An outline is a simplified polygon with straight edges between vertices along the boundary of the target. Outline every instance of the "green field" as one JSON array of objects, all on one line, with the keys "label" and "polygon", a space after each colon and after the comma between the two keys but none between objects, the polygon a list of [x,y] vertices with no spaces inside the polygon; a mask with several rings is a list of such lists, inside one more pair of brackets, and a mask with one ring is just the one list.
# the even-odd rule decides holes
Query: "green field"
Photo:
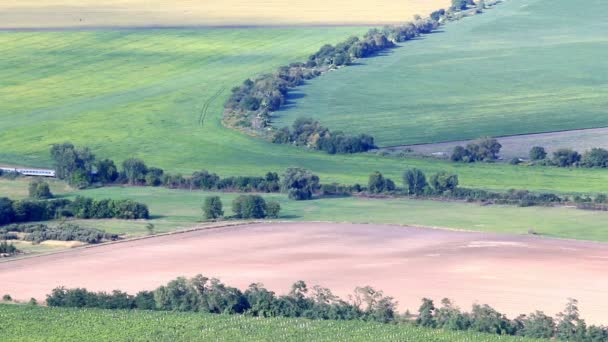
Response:
[{"label": "green field", "polygon": [[608,4],[604,1],[536,0],[508,0],[484,14],[446,26],[444,32],[427,36],[420,40],[406,43],[388,55],[361,61],[361,65],[336,71],[311,82],[297,91],[301,95],[288,110],[281,112],[276,126],[288,124],[298,116],[313,116],[328,128],[373,135],[381,146],[427,143],[478,138],[482,136],[498,136],[608,126],[608,60],[604,57],[608,48],[608,21],[604,19]]},{"label": "green field", "polygon": [[66,309],[0,304],[0,332],[3,341],[122,341],[292,341],[423,341],[427,342],[456,341],[531,341],[533,340],[476,333],[430,330],[403,325],[394,325],[362,322],[358,321],[313,321],[302,319],[268,318],[264,319],[233,315],[216,315],[192,313],[81,309]]},{"label": "green field", "polygon": [[[273,145],[221,126],[222,104],[229,94],[229,89],[246,78],[295,60],[301,60],[326,42],[335,42],[366,28],[334,28],[163,30],[140,30],[0,32],[0,43],[3,47],[3,61],[0,68],[0,162],[31,166],[51,166],[48,151],[50,144],[69,140],[79,145],[90,146],[100,158],[109,157],[119,161],[131,156],[141,157],[149,164],[174,172],[188,173],[204,168],[223,175],[261,175],[270,170],[280,171],[295,164],[314,170],[324,182],[365,183],[369,173],[378,169],[397,181],[405,168],[418,167],[430,173],[444,169],[458,173],[463,186],[497,189],[521,188],[567,192],[608,192],[608,173],[602,170],[570,170],[547,168],[518,168],[507,165],[456,165],[428,160],[388,158],[373,155],[333,156],[286,146]],[[482,20],[503,10],[500,6],[484,15],[451,24],[437,38],[473,21]],[[357,73],[364,67],[351,67],[343,71]]]},{"label": "green field", "polygon": [[[605,223],[608,219],[608,212],[579,210],[574,208],[521,207],[496,205],[486,206],[461,202],[449,202],[426,200],[398,199],[373,200],[349,197],[339,198],[327,198],[310,201],[292,201],[282,194],[266,194],[264,198],[278,201],[282,206],[281,221],[321,221],[363,223],[395,224],[517,234],[527,234],[530,229],[547,236],[608,242],[608,228]],[[74,198],[77,194],[98,199],[110,198],[115,199],[131,199],[145,203],[149,206],[156,232],[166,232],[191,227],[203,222],[201,206],[206,196],[220,194],[227,214],[231,214],[231,201],[240,194],[228,193],[215,193],[147,187],[107,187],[102,188],[60,193],[61,197]],[[146,221],[96,220],[83,220],[78,222],[86,226],[98,227],[109,232],[134,236],[147,234]],[[9,181],[0,180],[0,191],[7,195],[12,195],[7,190],[28,186],[24,181],[13,182],[8,186]]]}]

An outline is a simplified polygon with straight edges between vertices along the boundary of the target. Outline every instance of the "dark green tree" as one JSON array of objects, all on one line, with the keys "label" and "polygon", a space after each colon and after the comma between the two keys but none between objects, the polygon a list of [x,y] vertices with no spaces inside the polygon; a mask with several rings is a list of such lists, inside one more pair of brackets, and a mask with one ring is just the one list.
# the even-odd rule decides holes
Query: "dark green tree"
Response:
[{"label": "dark green tree", "polygon": [[430,183],[434,190],[438,193],[443,193],[447,191],[452,191],[456,189],[459,183],[458,177],[457,175],[448,173],[444,171],[441,171],[431,176]]},{"label": "dark green tree", "polygon": [[0,197],[0,225],[2,225],[10,223],[15,221],[15,212],[13,208],[13,202],[8,198],[4,197]]},{"label": "dark green tree", "polygon": [[266,213],[268,218],[272,218],[274,219],[279,218],[281,207],[279,203],[275,201],[268,201],[266,205]]},{"label": "dark green tree", "polygon": [[368,182],[368,192],[376,194],[381,193],[385,191],[386,187],[386,181],[382,174],[378,171],[376,171],[369,175]]},{"label": "dark green tree", "polygon": [[236,218],[245,219],[260,219],[266,217],[266,202],[261,196],[257,195],[241,195],[234,200],[232,205],[232,209]]},{"label": "dark green tree", "polygon": [[113,160],[108,159],[104,159],[96,162],[95,164],[95,168],[97,172],[96,175],[98,181],[104,184],[109,184],[114,182],[118,179],[119,175],[117,168]]},{"label": "dark green tree", "polygon": [[544,160],[546,158],[547,154],[546,150],[542,147],[538,146],[536,146],[532,148],[529,153],[529,158],[534,161]]},{"label": "dark green tree", "polygon": [[419,195],[423,194],[427,184],[426,175],[420,170],[415,168],[413,169],[409,169],[404,172],[403,177],[403,182],[404,186],[407,190],[408,194],[413,195]]},{"label": "dark green tree", "polygon": [[422,303],[418,311],[419,314],[416,320],[417,325],[430,328],[434,328],[436,326],[435,313],[436,309],[432,300],[427,298],[423,298]]},{"label": "dark green tree", "polygon": [[50,188],[48,183],[38,179],[31,181],[28,187],[29,193],[29,197],[35,199],[48,199],[53,197],[53,194],[51,193]]},{"label": "dark green tree", "polygon": [[554,321],[552,317],[546,315],[540,311],[536,311],[523,319],[524,324],[524,328],[521,335],[532,338],[542,338],[549,339],[553,337],[555,332],[556,326]]},{"label": "dark green tree", "polygon": [[310,200],[315,192],[319,187],[319,177],[308,170],[302,168],[292,167],[286,170],[282,178],[281,185],[283,192],[288,193],[289,198],[295,200]]},{"label": "dark green tree", "polygon": [[124,174],[129,184],[133,185],[142,184],[145,182],[145,177],[148,170],[145,163],[141,160],[136,158],[130,158],[125,160],[122,165]]},{"label": "dark green tree", "polygon": [[221,200],[219,196],[210,196],[205,199],[203,206],[203,210],[204,216],[207,220],[214,220],[219,218],[223,216],[224,212],[223,211],[223,206]]},{"label": "dark green tree", "polygon": [[577,165],[581,159],[581,155],[577,152],[570,149],[559,149],[553,153],[553,157],[551,163],[559,167],[568,167]]},{"label": "dark green tree", "polygon": [[608,150],[600,148],[592,148],[591,150],[584,153],[582,157],[582,165],[586,167],[595,168],[608,168]]}]

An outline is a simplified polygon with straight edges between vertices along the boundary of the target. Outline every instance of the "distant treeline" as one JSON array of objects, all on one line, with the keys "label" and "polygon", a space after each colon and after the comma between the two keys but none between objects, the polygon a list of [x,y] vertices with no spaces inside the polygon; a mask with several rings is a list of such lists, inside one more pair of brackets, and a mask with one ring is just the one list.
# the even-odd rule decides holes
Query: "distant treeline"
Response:
[{"label": "distant treeline", "polygon": [[62,218],[72,217],[84,219],[102,219],[107,218],[130,219],[149,219],[149,211],[146,205],[130,200],[109,200],[111,199],[96,200],[79,196],[72,200],[64,199],[42,200],[14,200],[4,197],[0,197],[0,225],[12,223],[18,223],[40,221]]},{"label": "distant treeline", "polygon": [[225,285],[217,279],[212,279],[199,275],[189,279],[180,277],[152,291],[142,291],[134,295],[116,290],[111,293],[89,291],[80,288],[74,289],[56,288],[47,297],[46,303],[50,306],[61,307],[152,310],[212,313],[217,314],[241,314],[258,317],[297,317],[326,320],[357,320],[399,324],[412,324],[424,327],[450,330],[473,331],[501,335],[523,336],[533,338],[556,339],[562,341],[606,341],[608,337],[608,327],[588,326],[580,316],[577,301],[570,298],[563,312],[559,313],[556,319],[539,311],[511,319],[487,305],[474,304],[470,312],[463,312],[448,299],[443,299],[440,307],[436,307],[434,301],[424,298],[415,318],[408,312],[400,315],[396,310],[397,302],[380,291],[368,286],[356,288],[353,295],[346,301],[333,294],[330,289],[315,286],[310,289],[305,282],[299,281],[293,284],[288,294],[280,296],[264,288],[262,284],[252,284],[244,291]]},{"label": "distant treeline", "polygon": [[[99,243],[105,240],[114,240],[118,239],[118,235],[105,232],[99,229],[83,227],[79,225],[71,223],[65,223],[55,227],[50,227],[44,224],[13,224],[6,226],[0,228],[0,240],[22,240],[37,243],[49,240],[68,241],[78,241],[86,243]],[[22,237],[16,233],[22,233]]]}]

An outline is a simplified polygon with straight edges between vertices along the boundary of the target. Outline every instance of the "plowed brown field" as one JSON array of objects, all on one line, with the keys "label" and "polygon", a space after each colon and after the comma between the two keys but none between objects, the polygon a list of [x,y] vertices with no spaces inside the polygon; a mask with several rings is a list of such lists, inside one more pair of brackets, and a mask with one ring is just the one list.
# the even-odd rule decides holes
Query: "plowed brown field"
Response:
[{"label": "plowed brown field", "polygon": [[192,276],[199,273],[219,278],[227,284],[244,288],[254,282],[261,282],[278,293],[286,292],[292,283],[299,280],[328,287],[344,298],[357,286],[372,285],[399,300],[401,310],[416,310],[422,297],[438,299],[448,297],[467,310],[472,303],[487,303],[511,316],[539,309],[551,315],[561,311],[568,297],[579,299],[583,317],[593,323],[608,323],[608,286],[608,245],[588,242],[548,239],[531,236],[517,236],[379,225],[328,224],[314,223],[289,223],[285,224],[263,224],[233,227],[179,234],[70,251],[59,254],[0,263],[0,294],[9,294],[24,301],[32,297],[41,299],[56,286],[83,287],[93,290],[121,289],[130,292],[154,288],[178,276]]}]

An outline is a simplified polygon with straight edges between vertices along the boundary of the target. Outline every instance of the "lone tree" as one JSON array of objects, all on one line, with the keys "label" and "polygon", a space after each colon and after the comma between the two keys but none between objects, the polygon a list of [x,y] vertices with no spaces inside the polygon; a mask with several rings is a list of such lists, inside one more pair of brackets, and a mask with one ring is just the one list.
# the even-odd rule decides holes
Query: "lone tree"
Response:
[{"label": "lone tree", "polygon": [[546,150],[542,147],[538,146],[535,146],[530,150],[529,155],[530,159],[534,161],[544,160],[546,158],[547,154]]},{"label": "lone tree", "polygon": [[283,192],[288,193],[289,198],[293,200],[308,200],[312,199],[313,193],[319,188],[319,177],[315,175],[310,171],[302,168],[292,167],[286,170],[282,178],[282,182],[281,183]]},{"label": "lone tree", "polygon": [[36,199],[48,199],[53,197],[53,196],[50,190],[49,184],[41,180],[35,180],[30,183],[28,188],[29,192],[29,197]]},{"label": "lone tree", "polygon": [[204,215],[207,220],[214,220],[219,218],[224,215],[222,202],[219,196],[210,196],[205,199],[203,206],[203,211]]},{"label": "lone tree", "polygon": [[403,185],[407,188],[408,194],[413,195],[419,195],[423,194],[427,184],[426,175],[420,170],[415,168],[411,169],[405,171],[403,175]]}]

